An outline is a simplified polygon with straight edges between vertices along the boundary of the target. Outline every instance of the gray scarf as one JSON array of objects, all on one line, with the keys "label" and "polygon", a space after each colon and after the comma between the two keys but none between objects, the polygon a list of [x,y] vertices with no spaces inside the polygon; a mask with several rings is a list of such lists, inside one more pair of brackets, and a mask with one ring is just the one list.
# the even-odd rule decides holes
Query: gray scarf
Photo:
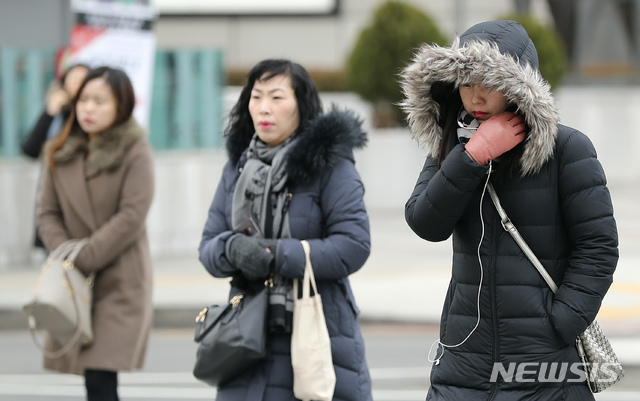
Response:
[{"label": "gray scarf", "polygon": [[293,142],[293,135],[280,145],[273,147],[266,145],[255,133],[248,147],[246,162],[242,168],[234,193],[232,207],[232,224],[234,228],[251,218],[258,224],[265,238],[291,238],[287,210],[290,197],[287,190],[287,173],[285,167],[285,157],[288,149]]},{"label": "gray scarf", "polygon": [[[264,238],[291,238],[287,209],[291,198],[287,190],[287,174],[285,166],[285,156],[294,139],[295,134],[291,136],[282,144],[275,147],[270,147],[262,142],[255,133],[247,150],[247,159],[243,167],[234,192],[232,207],[232,224],[234,229],[251,217],[258,225]],[[272,284],[269,288],[269,329],[271,333],[291,333],[293,309],[292,281],[276,274],[272,279]]]}]

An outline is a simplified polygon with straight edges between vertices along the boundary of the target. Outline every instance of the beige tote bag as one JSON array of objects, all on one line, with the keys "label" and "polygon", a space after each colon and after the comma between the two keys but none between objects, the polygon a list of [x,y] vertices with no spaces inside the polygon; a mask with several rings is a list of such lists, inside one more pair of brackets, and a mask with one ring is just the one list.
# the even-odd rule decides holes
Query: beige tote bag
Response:
[{"label": "beige tote bag", "polygon": [[[294,394],[296,398],[305,401],[315,400],[320,401],[332,401],[336,380],[332,357],[330,339],[327,328],[321,298],[318,293],[310,258],[310,247],[308,241],[301,241],[306,257],[306,263],[302,285],[302,298],[298,298],[298,279],[293,279],[294,302],[293,323],[291,345],[291,354],[294,377]],[[312,287],[315,295],[309,294]]]}]

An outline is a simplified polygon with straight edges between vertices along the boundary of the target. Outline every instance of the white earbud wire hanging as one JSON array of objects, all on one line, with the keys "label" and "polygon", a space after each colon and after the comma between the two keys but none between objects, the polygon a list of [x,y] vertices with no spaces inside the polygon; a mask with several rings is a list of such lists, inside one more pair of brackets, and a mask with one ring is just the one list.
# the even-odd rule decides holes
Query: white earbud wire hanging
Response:
[{"label": "white earbud wire hanging", "polygon": [[[481,235],[477,249],[477,253],[480,270],[480,282],[478,287],[477,300],[477,320],[475,325],[468,335],[459,343],[454,345],[450,345],[442,343],[439,338],[433,342],[429,350],[428,356],[428,361],[437,365],[439,365],[441,359],[444,355],[445,349],[458,347],[464,344],[471,336],[479,326],[481,320],[480,307],[480,301],[482,285],[484,275],[484,271],[480,253],[481,246],[484,239],[485,231],[485,226],[482,208],[484,199],[492,170],[492,162],[489,160],[489,168],[479,203],[480,204],[479,209],[481,224]],[[433,348],[437,344],[443,347],[442,352],[438,357],[438,350],[436,350],[436,359],[431,359]]]}]

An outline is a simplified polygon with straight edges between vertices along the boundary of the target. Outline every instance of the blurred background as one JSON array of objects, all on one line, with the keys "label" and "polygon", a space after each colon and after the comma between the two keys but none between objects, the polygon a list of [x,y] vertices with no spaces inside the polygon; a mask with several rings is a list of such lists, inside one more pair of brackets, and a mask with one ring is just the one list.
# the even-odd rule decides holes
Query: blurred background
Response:
[{"label": "blurred background", "polygon": [[53,80],[73,63],[106,64],[122,68],[130,74],[137,94],[136,119],[149,129],[149,138],[155,150],[156,193],[147,224],[156,274],[154,291],[155,323],[146,371],[122,376],[124,399],[175,400],[213,399],[215,391],[192,378],[195,345],[191,342],[193,319],[203,306],[226,300],[228,282],[211,278],[197,260],[197,246],[226,156],[222,134],[226,116],[236,100],[248,69],[264,58],[289,58],[306,66],[320,90],[325,109],[333,104],[357,111],[370,137],[367,148],[356,153],[356,165],[364,181],[372,234],[372,252],[363,269],[350,278],[360,309],[376,401],[424,400],[430,366],[426,356],[437,335],[439,317],[450,274],[451,242],[427,243],[413,234],[404,221],[404,206],[424,161],[424,153],[412,139],[396,103],[401,99],[397,76],[422,43],[449,45],[455,36],[481,21],[507,18],[517,20],[527,29],[539,53],[541,74],[550,83],[558,101],[562,122],[584,132],[593,141],[608,178],[620,234],[620,264],[598,318],[628,372],[625,380],[597,397],[598,401],[640,400],[640,279],[636,272],[640,259],[640,216],[636,210],[640,192],[640,125],[634,122],[640,108],[640,0],[191,0],[0,0],[0,400],[82,399],[82,385],[78,378],[45,375],[39,363],[39,354],[29,338],[21,305],[30,299],[44,254],[34,247],[34,215],[41,163],[22,154],[21,146],[44,109],[44,100]]},{"label": "blurred background", "polygon": [[539,49],[542,74],[551,84],[560,102],[563,122],[584,131],[595,143],[612,182],[638,183],[640,139],[632,119],[640,97],[640,0],[416,0],[396,1],[372,0],[239,1],[173,0],[0,0],[0,261],[0,271],[32,258],[34,204],[40,164],[23,157],[19,148],[43,109],[45,93],[51,81],[69,65],[79,61],[95,65],[106,62],[124,68],[132,77],[138,98],[136,117],[150,130],[150,139],[157,152],[158,189],[148,223],[154,255],[194,253],[225,155],[222,149],[224,120],[250,67],[265,57],[288,57],[306,66],[322,92],[325,105],[337,104],[357,110],[372,138],[368,151],[358,153],[361,173],[366,184],[368,209],[402,209],[422,162],[420,151],[411,143],[402,114],[394,104],[401,98],[396,76],[421,43],[450,44],[453,37],[480,21],[501,18],[513,18],[524,24]]}]

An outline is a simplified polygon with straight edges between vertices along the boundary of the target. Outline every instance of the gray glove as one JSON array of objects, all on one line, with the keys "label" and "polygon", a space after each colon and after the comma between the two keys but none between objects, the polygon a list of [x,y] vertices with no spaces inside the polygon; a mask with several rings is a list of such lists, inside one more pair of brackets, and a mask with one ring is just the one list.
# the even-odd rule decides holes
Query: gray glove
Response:
[{"label": "gray glove", "polygon": [[262,239],[260,238],[256,241],[260,244],[266,248],[269,248],[269,250],[274,257],[274,259],[276,254],[278,241],[277,239]]},{"label": "gray glove", "polygon": [[255,236],[237,235],[230,239],[228,246],[228,260],[239,269],[247,279],[255,280],[267,277],[272,270],[275,263],[275,249],[277,245],[277,240],[273,239],[262,239]]}]

